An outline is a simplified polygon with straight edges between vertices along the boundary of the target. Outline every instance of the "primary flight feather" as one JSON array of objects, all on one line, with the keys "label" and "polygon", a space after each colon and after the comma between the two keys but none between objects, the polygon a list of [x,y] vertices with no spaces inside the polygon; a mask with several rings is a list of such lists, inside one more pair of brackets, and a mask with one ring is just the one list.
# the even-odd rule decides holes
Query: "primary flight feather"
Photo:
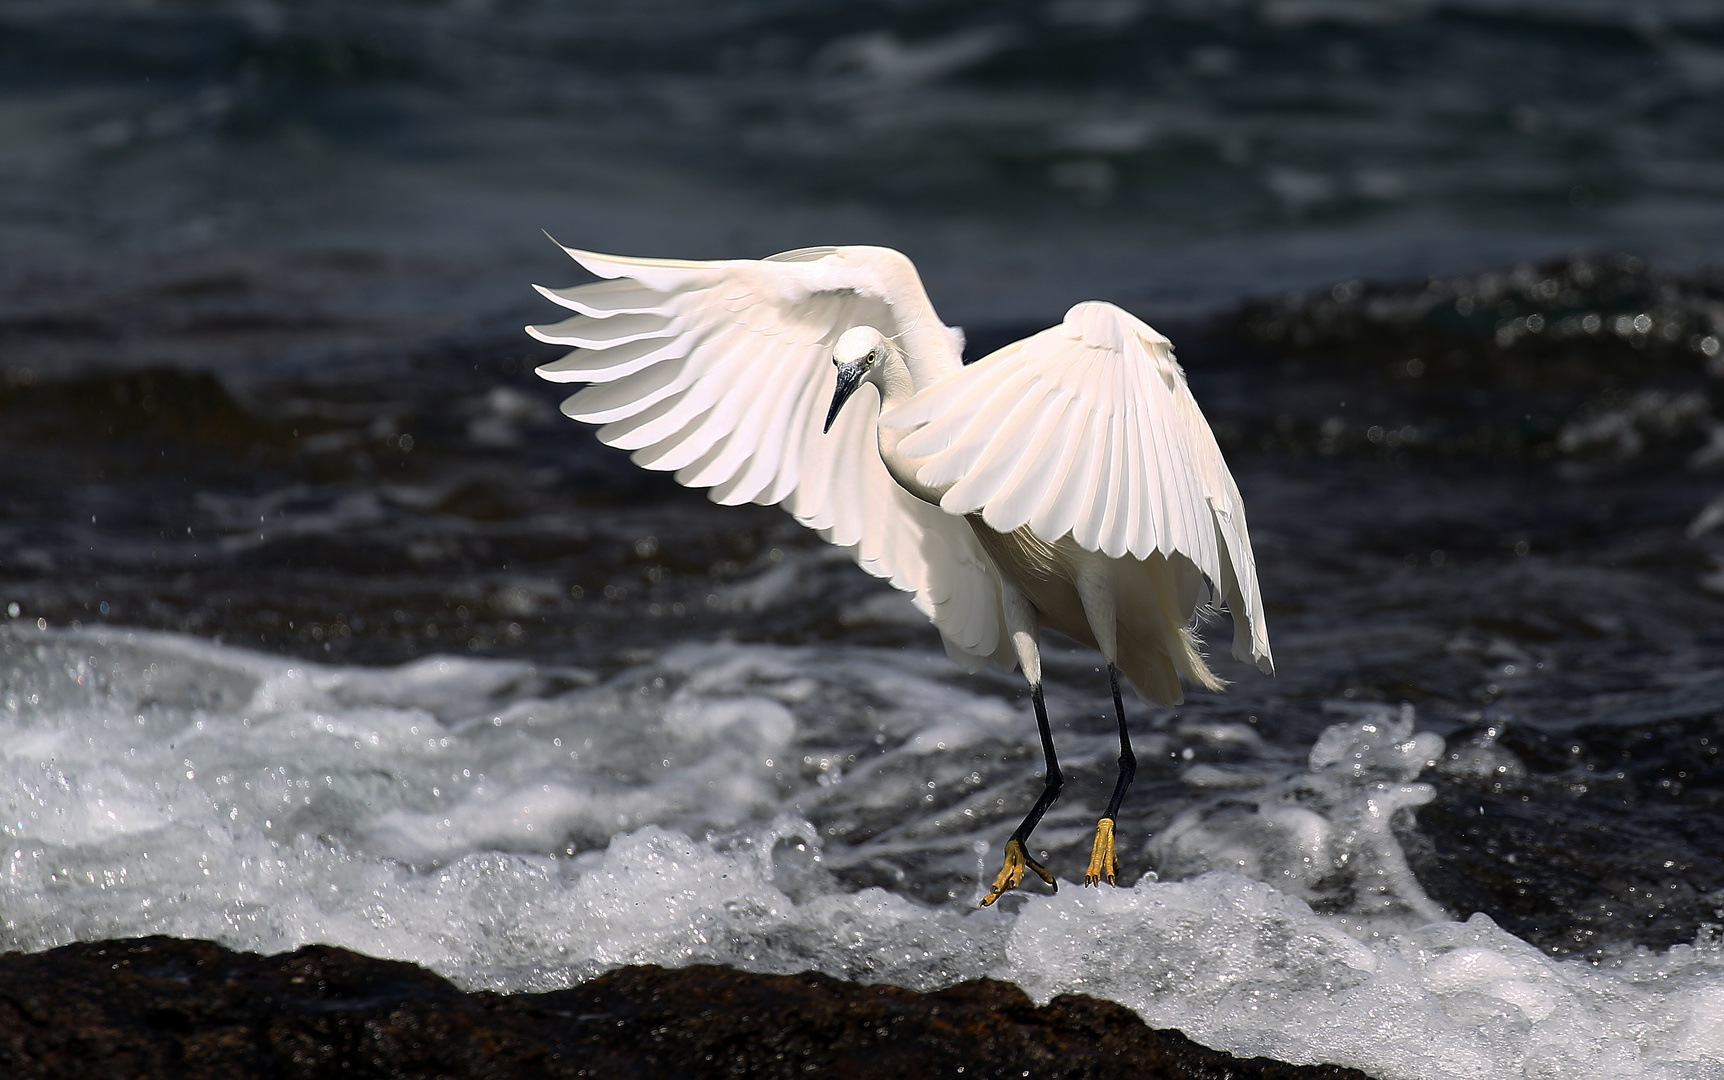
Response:
[{"label": "primary flight feather", "polygon": [[598,438],[724,504],[776,504],[913,598],[939,631],[949,654],[968,669],[1019,664],[1029,681],[1048,766],[1042,795],[1007,844],[1005,864],[984,905],[1033,870],[1051,885],[1053,876],[1027,854],[1026,839],[1062,786],[1043,702],[1038,634],[1046,626],[1099,649],[1109,664],[1121,740],[1120,774],[1098,829],[1086,881],[1114,877],[1113,818],[1134,770],[1116,670],[1152,703],[1178,704],[1181,678],[1212,689],[1221,686],[1196,650],[1190,624],[1208,595],[1226,606],[1234,623],[1233,655],[1269,673],[1272,662],[1241,497],[1164,336],[1112,304],[1092,301],[1073,306],[1061,323],[964,366],[962,333],[941,324],[909,259],[887,248],[808,248],[760,259],[704,262],[618,257],[565,248],[599,283],[539,292],[576,314],[527,333],[575,351],[538,369],[547,380],[589,384],[562,405],[571,418],[599,425]]}]

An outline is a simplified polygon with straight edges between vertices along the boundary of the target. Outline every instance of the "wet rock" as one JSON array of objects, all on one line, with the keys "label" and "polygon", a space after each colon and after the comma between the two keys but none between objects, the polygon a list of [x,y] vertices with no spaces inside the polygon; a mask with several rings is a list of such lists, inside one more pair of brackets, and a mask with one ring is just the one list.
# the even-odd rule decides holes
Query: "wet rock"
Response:
[{"label": "wet rock", "polygon": [[1333,1066],[1295,1066],[1263,1058],[1241,1059],[1197,1045],[1176,1032],[1152,1030],[1122,1005],[1065,995],[1038,1009],[1012,984],[982,979],[926,995],[891,986],[862,986],[815,974],[757,975],[717,966],[620,968],[570,990],[539,994],[466,993],[419,967],[319,945],[272,957],[233,952],[209,942],[153,937],[72,945],[41,954],[0,954],[0,1073],[14,1080],[95,1078],[384,1077],[884,1077],[911,1076],[1364,1079],[1361,1073]]},{"label": "wet rock", "polygon": [[288,438],[283,426],[253,414],[211,373],[156,366],[145,370],[94,372],[63,380],[38,380],[32,370],[7,368],[0,376],[0,443],[10,455],[56,449],[89,473],[118,477],[184,469],[189,461],[205,469],[254,467],[279,450]]},{"label": "wet rock", "polygon": [[1716,710],[1700,715],[1642,723],[1607,722],[1577,726],[1568,732],[1542,732],[1528,725],[1489,726],[1460,736],[1432,779],[1438,797],[1419,811],[1418,830],[1403,836],[1410,864],[1436,900],[1454,913],[1485,911],[1505,929],[1555,955],[1577,954],[1603,960],[1638,947],[1658,949],[1717,939],[1719,912],[1724,909],[1724,843],[1714,822],[1724,798],[1724,762]]},{"label": "wet rock", "polygon": [[1272,358],[1261,375],[1283,381],[1277,393],[1260,395],[1276,414],[1250,417],[1234,441],[1292,453],[1351,454],[1394,460],[1421,457],[1562,462],[1575,476],[1648,464],[1668,466],[1688,455],[1704,465],[1714,460],[1709,434],[1716,426],[1717,381],[1724,372],[1724,278],[1711,271],[1680,276],[1651,269],[1635,256],[1580,256],[1455,279],[1432,278],[1420,285],[1345,282],[1314,294],[1298,292],[1248,305],[1218,325],[1222,332]]}]

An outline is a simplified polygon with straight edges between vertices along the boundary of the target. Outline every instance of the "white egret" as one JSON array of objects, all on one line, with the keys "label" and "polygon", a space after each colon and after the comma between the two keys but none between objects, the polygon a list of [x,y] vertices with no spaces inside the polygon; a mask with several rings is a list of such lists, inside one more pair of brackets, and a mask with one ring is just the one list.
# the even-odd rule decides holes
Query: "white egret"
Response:
[{"label": "white egret", "polygon": [[1117,783],[1097,827],[1085,883],[1115,880],[1114,818],[1135,770],[1118,678],[1121,671],[1146,700],[1168,706],[1182,701],[1181,679],[1212,690],[1221,686],[1200,655],[1191,629],[1197,608],[1213,595],[1234,619],[1233,656],[1273,670],[1241,497],[1164,336],[1112,304],[1092,301],[1073,306],[1061,323],[964,366],[961,332],[941,324],[908,257],[886,248],[853,246],[802,249],[757,260],[703,262],[617,257],[564,248],[601,282],[540,293],[577,314],[527,332],[575,351],[537,369],[549,381],[592,383],[563,402],[565,415],[599,426],[598,438],[724,504],[779,504],[870,572],[905,590],[939,630],[949,656],[972,672],[990,663],[1021,667],[1029,683],[1047,769],[1041,796],[1006,844],[1003,866],[983,905],[1021,882],[1026,867],[1054,886],[1053,874],[1028,855],[1028,837],[1063,786],[1043,696],[1038,631],[1046,626],[1099,650],[1107,662],[1120,742]]}]

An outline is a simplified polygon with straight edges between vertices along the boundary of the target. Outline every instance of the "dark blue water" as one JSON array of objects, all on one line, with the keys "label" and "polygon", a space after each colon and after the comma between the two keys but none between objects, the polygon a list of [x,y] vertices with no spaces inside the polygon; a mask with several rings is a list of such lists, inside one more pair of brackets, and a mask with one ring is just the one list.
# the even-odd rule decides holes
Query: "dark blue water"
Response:
[{"label": "dark blue water", "polygon": [[1105,295],[1152,316],[1207,310],[1292,285],[1466,271],[1583,248],[1625,248],[1674,265],[1714,259],[1724,247],[1724,11],[1711,3],[1315,0],[1214,3],[1058,0],[1045,3],[317,3],[14,3],[0,7],[0,245],[8,252],[0,288],[10,318],[81,325],[93,339],[46,358],[12,351],[11,365],[156,358],[233,368],[398,353],[429,337],[465,333],[525,307],[522,279],[565,274],[540,230],[595,249],[711,257],[750,257],[805,244],[866,241],[900,246],[920,262],[947,319],[974,324],[1054,319],[1075,299]]}]

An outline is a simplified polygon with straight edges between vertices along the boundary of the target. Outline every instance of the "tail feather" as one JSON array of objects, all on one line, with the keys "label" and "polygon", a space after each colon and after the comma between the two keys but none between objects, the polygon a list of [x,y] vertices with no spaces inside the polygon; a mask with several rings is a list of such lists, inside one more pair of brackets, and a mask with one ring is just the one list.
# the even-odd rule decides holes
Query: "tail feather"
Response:
[{"label": "tail feather", "polygon": [[1133,568],[1115,579],[1122,585],[1122,619],[1121,652],[1119,667],[1146,700],[1165,706],[1178,705],[1184,700],[1181,680],[1209,691],[1221,691],[1227,684],[1212,672],[1200,650],[1201,641],[1190,622],[1192,611],[1181,602],[1178,575],[1179,568],[1157,553],[1131,564]]}]

